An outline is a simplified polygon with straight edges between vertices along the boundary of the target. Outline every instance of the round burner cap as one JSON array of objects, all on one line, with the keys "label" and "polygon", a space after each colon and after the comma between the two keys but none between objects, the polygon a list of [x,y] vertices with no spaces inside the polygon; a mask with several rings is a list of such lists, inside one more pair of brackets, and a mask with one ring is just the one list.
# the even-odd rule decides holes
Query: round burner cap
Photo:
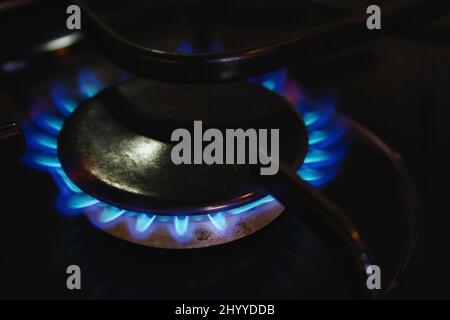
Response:
[{"label": "round burner cap", "polygon": [[63,169],[79,188],[101,201],[127,210],[164,215],[192,215],[225,210],[254,201],[268,194],[249,177],[247,165],[174,164],[171,159],[171,151],[175,144],[169,140],[174,129],[183,128],[189,130],[194,140],[193,121],[203,121],[203,133],[207,128],[230,129],[280,129],[280,158],[294,169],[299,168],[307,152],[307,136],[306,129],[299,115],[288,102],[276,94],[256,84],[246,82],[229,84],[184,86],[134,79],[107,89],[80,105],[64,124],[58,142],[58,151]]}]

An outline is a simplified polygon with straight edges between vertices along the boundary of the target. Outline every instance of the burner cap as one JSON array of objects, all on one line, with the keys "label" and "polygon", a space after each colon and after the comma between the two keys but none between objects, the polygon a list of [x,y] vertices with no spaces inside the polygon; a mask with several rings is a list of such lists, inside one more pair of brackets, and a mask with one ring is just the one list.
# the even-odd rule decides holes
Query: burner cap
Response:
[{"label": "burner cap", "polygon": [[64,170],[73,181],[84,191],[96,198],[112,205],[129,210],[163,215],[198,214],[225,210],[254,201],[267,195],[248,175],[248,167],[241,165],[174,165],[171,160],[171,151],[174,144],[169,142],[172,131],[177,128],[185,128],[192,132],[193,120],[203,120],[203,130],[209,128],[229,128],[280,129],[280,158],[294,169],[298,168],[304,159],[307,149],[307,133],[301,118],[289,103],[276,94],[258,85],[246,82],[233,84],[184,86],[134,79],[105,90],[93,98],[80,105],[64,124],[58,143],[59,156]]}]

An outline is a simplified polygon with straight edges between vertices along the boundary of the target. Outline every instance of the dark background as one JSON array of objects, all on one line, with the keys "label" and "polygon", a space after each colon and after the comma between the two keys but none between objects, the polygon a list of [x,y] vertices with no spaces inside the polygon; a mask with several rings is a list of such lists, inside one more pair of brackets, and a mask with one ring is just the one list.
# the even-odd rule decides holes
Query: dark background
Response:
[{"label": "dark background", "polygon": [[[403,284],[397,296],[401,298],[450,298],[450,280],[447,276],[450,265],[450,211],[448,207],[450,147],[450,15],[428,26],[416,27],[409,32],[387,37],[299,67],[292,68],[310,94],[325,92],[338,95],[340,110],[374,131],[387,143],[402,154],[415,179],[420,192],[423,206],[422,224],[424,232],[423,245],[419,259],[409,280]],[[60,28],[54,26],[54,20],[42,18],[37,19],[35,9],[12,17],[0,11],[0,30],[1,62],[17,54],[28,55],[27,46],[40,41],[49,35],[57,33]],[[219,34],[240,34],[240,36],[229,36],[230,47],[248,44],[249,39],[260,40],[271,39],[291,28],[301,28],[303,24],[315,24],[333,17],[334,13],[326,9],[333,1],[315,1],[325,6],[310,15],[305,15],[305,11],[299,10],[305,17],[297,27],[298,20],[292,18],[287,25],[281,25],[283,6],[293,5],[290,1],[276,4],[278,18],[251,27],[235,24],[221,28]],[[0,110],[6,118],[12,116],[8,106],[8,80],[0,75]],[[13,180],[9,167],[18,169],[15,164],[4,164],[0,174],[4,182]],[[165,37],[176,32],[185,22],[170,29],[152,29],[152,33]],[[354,10],[361,10],[367,5],[359,1],[348,1],[345,6]],[[160,16],[153,19],[143,19],[144,23],[158,25],[166,18]],[[115,18],[124,12],[117,12],[111,3],[111,8],[105,16]],[[175,21],[181,21],[178,15],[172,14],[167,16]],[[125,17],[115,22],[119,25],[124,23]],[[8,292],[2,292],[1,297],[8,298]],[[1,202],[6,203],[11,199],[1,198]],[[47,7],[42,13],[51,15]],[[8,188],[7,183],[3,182],[1,188]],[[262,19],[253,13],[251,18]],[[127,10],[133,10],[132,5],[127,5]],[[0,1],[0,9],[2,4],[9,1]],[[249,1],[249,8],[255,4]],[[341,1],[334,1],[342,7]]]}]

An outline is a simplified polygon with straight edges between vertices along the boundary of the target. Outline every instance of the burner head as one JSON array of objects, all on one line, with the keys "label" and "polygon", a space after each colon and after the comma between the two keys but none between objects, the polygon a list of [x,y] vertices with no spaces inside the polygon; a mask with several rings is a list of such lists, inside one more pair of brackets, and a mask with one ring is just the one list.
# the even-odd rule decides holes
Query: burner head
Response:
[{"label": "burner head", "polygon": [[171,132],[178,128],[192,129],[194,120],[203,120],[203,130],[209,128],[280,129],[280,158],[295,170],[301,165],[307,150],[307,133],[301,118],[289,103],[276,94],[255,84],[244,83],[204,86],[184,86],[138,80],[128,81],[106,90],[81,105],[65,122],[58,141],[59,156],[63,168],[71,179],[84,191],[100,200],[123,209],[166,215],[193,215],[229,209],[257,200],[268,194],[256,185],[248,175],[248,167],[241,165],[176,165],[172,163],[171,152],[173,145],[170,141]]}]

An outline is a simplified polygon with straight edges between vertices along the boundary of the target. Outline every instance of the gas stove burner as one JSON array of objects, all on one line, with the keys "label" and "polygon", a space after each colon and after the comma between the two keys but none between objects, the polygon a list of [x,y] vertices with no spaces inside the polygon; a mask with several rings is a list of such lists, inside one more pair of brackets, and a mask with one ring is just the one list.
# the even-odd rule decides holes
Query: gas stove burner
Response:
[{"label": "gas stove burner", "polygon": [[58,142],[58,154],[64,170],[75,184],[92,196],[112,205],[129,210],[164,215],[194,215],[224,211],[261,199],[268,194],[251,179],[248,166],[240,165],[174,164],[171,159],[173,144],[170,140],[171,133],[178,128],[185,128],[193,132],[193,122],[201,119],[203,130],[209,128],[230,129],[280,129],[280,158],[296,170],[303,161],[307,151],[306,128],[294,109],[287,101],[271,91],[252,83],[243,83],[209,86],[180,86],[140,80],[131,80],[107,89],[79,106],[64,124]]},{"label": "gas stove burner", "polygon": [[[70,87],[58,82],[51,86],[51,97],[58,110],[39,110],[25,131],[30,147],[26,156],[26,162],[35,167],[49,171],[55,179],[60,189],[57,205],[62,213],[70,215],[84,213],[95,226],[119,238],[142,245],[164,248],[194,248],[211,246],[232,241],[253,233],[270,223],[282,213],[283,207],[272,197],[223,166],[219,168],[197,168],[191,172],[169,168],[159,171],[154,168],[148,171],[149,184],[143,189],[147,194],[136,193],[133,202],[128,195],[133,179],[112,173],[122,168],[122,164],[113,169],[108,177],[121,180],[106,184],[108,175],[86,180],[94,165],[109,164],[95,169],[110,170],[111,163],[95,160],[94,154],[105,155],[99,147],[113,148],[112,154],[120,154],[121,147],[133,148],[134,143],[121,144],[101,139],[125,135],[139,146],[153,146],[144,149],[152,153],[158,148],[156,155],[166,154],[163,164],[170,167],[167,151],[171,148],[162,140],[152,139],[118,124],[115,118],[121,110],[105,111],[104,102],[109,102],[108,89],[97,95],[104,85],[94,72],[85,69],[78,73],[78,95]],[[254,99],[245,109],[240,103],[230,105],[228,117],[224,123],[233,123],[233,117],[238,111],[242,119],[234,125],[249,126],[254,124],[253,119],[270,116],[274,126],[287,122],[286,148],[282,156],[294,167],[304,160],[297,174],[317,188],[328,183],[337,174],[340,162],[346,151],[345,126],[334,111],[333,100],[309,100],[294,81],[286,80],[286,71],[281,71],[249,81],[260,84],[265,89],[248,82],[227,87],[238,93],[235,98],[227,97],[225,101],[242,97],[242,90],[249,90],[247,99]],[[153,83],[142,83],[138,79],[120,83],[116,88],[135,93],[140,86],[148,92],[147,86],[158,86]],[[82,133],[87,129],[103,131],[92,139]],[[288,103],[268,90],[281,95],[293,105],[302,116],[295,113]],[[198,187],[198,179],[205,174],[211,179]],[[151,117],[159,114],[150,112],[149,120],[152,124],[160,120]],[[177,183],[160,183],[176,176]],[[301,141],[308,139],[308,153],[304,156],[306,149]],[[92,145],[97,145],[92,153],[85,153]],[[184,174],[185,184],[179,183]],[[152,174],[160,178],[152,181]],[[207,108],[206,102],[198,108]],[[174,118],[179,117],[179,113],[173,113]],[[210,124],[220,124],[221,119]],[[155,131],[144,132],[149,135]],[[144,166],[145,172],[150,168]]]}]

